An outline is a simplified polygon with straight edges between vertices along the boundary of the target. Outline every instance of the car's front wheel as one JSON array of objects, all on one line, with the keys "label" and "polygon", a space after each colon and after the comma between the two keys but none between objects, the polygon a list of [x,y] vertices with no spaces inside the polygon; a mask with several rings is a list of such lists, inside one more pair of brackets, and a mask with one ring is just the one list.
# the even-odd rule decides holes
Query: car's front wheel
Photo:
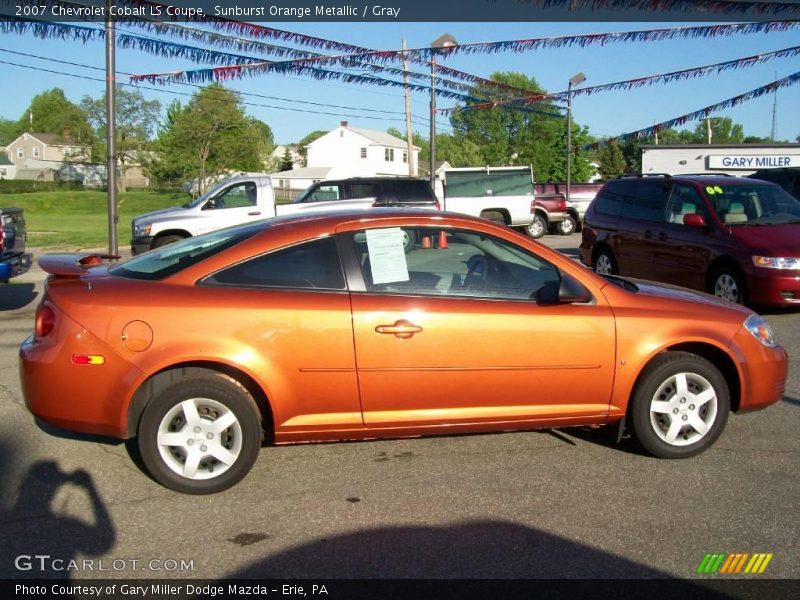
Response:
[{"label": "car's front wheel", "polygon": [[709,361],[699,356],[685,352],[666,352],[655,359],[645,368],[635,389],[630,405],[630,423],[633,435],[648,452],[660,458],[684,458],[699,454],[712,445],[721,434],[725,426],[730,408],[730,398],[728,386],[720,371]]},{"label": "car's front wheel", "polygon": [[259,412],[250,394],[235,380],[221,373],[191,369],[155,396],[146,407],[139,426],[138,439],[139,452],[147,469],[155,480],[170,489],[189,494],[206,494],[219,492],[232,486],[247,474],[256,460],[260,447],[262,436]]},{"label": "car's front wheel", "polygon": [[710,278],[709,292],[718,297],[740,304],[744,304],[746,297],[744,280],[736,269],[726,266],[715,269]]}]

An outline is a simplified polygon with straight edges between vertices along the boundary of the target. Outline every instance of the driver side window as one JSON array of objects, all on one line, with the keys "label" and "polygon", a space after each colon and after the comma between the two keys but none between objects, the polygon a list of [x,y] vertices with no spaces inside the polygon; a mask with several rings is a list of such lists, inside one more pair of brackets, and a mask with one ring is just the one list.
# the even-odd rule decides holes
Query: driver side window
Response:
[{"label": "driver side window", "polygon": [[535,255],[515,245],[495,237],[461,230],[424,228],[386,228],[357,232],[353,238],[367,292],[409,295],[428,295],[498,299],[527,300],[533,298],[544,289],[557,291],[560,283],[560,273],[554,266]]},{"label": "driver side window", "polygon": [[257,190],[255,182],[245,182],[229,187],[213,198],[209,200],[203,209],[205,210],[210,209],[217,210],[222,209],[248,207],[256,206],[257,202]]}]

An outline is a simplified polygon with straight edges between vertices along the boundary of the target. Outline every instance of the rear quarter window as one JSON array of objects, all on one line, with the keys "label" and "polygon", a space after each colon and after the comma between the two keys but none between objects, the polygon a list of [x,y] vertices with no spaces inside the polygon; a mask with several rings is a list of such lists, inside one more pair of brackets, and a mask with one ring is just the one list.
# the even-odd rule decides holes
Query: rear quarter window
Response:
[{"label": "rear quarter window", "polygon": [[663,181],[649,181],[645,179],[620,180],[607,183],[597,195],[595,209],[598,214],[652,221],[659,221],[663,219],[667,195],[667,184]]}]

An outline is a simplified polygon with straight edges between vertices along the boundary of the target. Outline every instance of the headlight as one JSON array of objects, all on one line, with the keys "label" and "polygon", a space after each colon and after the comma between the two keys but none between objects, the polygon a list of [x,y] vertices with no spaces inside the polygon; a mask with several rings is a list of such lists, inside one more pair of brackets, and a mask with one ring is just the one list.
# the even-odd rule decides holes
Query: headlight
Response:
[{"label": "headlight", "polygon": [[133,233],[134,237],[146,237],[150,235],[151,227],[151,223],[143,223],[141,224],[134,224],[133,229]]},{"label": "headlight", "polygon": [[800,258],[786,257],[776,257],[756,256],[752,256],[752,259],[755,266],[766,268],[785,270],[800,270]]},{"label": "headlight", "polygon": [[773,332],[770,326],[765,322],[763,318],[756,314],[752,314],[744,321],[744,326],[762,345],[769,347],[775,347],[777,344],[775,340]]}]

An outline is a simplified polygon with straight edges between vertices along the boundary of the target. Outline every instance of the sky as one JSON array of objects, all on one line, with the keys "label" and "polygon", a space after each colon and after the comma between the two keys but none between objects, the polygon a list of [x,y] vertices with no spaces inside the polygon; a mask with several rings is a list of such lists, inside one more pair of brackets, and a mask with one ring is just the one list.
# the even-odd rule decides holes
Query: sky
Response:
[{"label": "sky", "polygon": [[[668,41],[613,43],[609,45],[538,50],[521,54],[509,52],[452,56],[442,64],[486,78],[499,71],[516,71],[535,78],[548,92],[565,91],[569,78],[580,71],[586,75],[585,87],[721,62],[800,45],[800,29],[782,33],[739,34],[715,39],[683,39]],[[277,144],[293,143],[315,130],[330,130],[346,119],[351,126],[382,130],[392,127],[405,130],[403,89],[315,80],[295,75],[267,74],[224,83],[242,94],[248,113],[270,125]],[[714,104],[800,71],[800,55],[691,80],[575,97],[573,105],[573,119],[597,137],[614,136],[653,125]],[[5,92],[0,107],[0,118],[19,119],[34,95],[54,87],[62,88],[69,99],[77,103],[85,95],[100,97],[104,92],[104,72],[8,53],[17,52],[104,68],[104,43],[37,39],[30,35],[0,34],[0,81]],[[410,48],[427,46],[444,33],[450,33],[459,43],[484,42],[587,33],[598,33],[705,24],[701,23],[613,23],[601,22],[541,23],[266,23],[272,27],[376,49],[399,49],[404,38]],[[770,136],[775,95],[769,94],[719,113],[743,125],[745,135]],[[138,51],[118,49],[116,66],[119,72],[142,73],[201,68],[186,60],[165,59]],[[800,84],[777,91],[777,139],[794,142],[800,133]],[[412,109],[414,130],[428,136],[428,93],[413,92]],[[185,102],[189,98],[171,93],[191,94],[196,88],[172,84],[158,91],[142,90],[146,97],[160,100],[164,107],[175,97]],[[98,78],[94,81],[26,69],[17,64]],[[452,132],[447,116],[437,115],[437,131]],[[438,108],[454,106],[455,101],[439,98]],[[694,130],[695,122],[683,126]]]}]

